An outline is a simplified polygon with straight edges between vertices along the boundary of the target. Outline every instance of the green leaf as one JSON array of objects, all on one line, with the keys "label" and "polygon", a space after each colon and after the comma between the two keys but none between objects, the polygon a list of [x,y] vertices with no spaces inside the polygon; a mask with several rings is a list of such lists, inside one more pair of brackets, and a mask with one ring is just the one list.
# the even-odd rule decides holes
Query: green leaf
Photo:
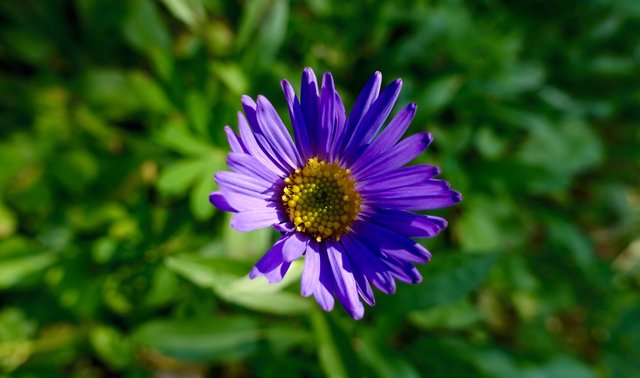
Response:
[{"label": "green leaf", "polygon": [[170,47],[171,39],[154,1],[146,0],[134,0],[128,8],[129,12],[124,20],[123,28],[125,36],[131,45],[142,51],[148,52],[152,50],[159,49],[167,52]]},{"label": "green leaf", "polygon": [[232,229],[229,225],[232,214],[226,214],[224,222],[223,239],[227,255],[239,258],[252,258],[257,260],[267,252],[273,243],[273,237],[274,233],[273,229],[269,228],[262,229],[249,232],[240,232]]},{"label": "green leaf", "polygon": [[248,67],[256,66],[265,67],[271,64],[283,43],[288,23],[289,5],[288,0],[275,0],[271,1],[259,0],[255,0],[246,7],[246,16],[243,17],[237,44],[239,51],[245,50],[243,60]]},{"label": "green leaf", "polygon": [[588,237],[575,225],[568,220],[552,216],[546,219],[546,226],[550,236],[550,241],[555,245],[559,246],[569,252],[575,263],[582,271],[586,275],[593,273],[596,266],[596,255],[592,244]]},{"label": "green leaf", "polygon": [[209,202],[209,195],[216,187],[216,185],[211,177],[215,171],[215,168],[208,169],[209,165],[208,163],[205,172],[201,175],[202,179],[198,181],[191,192],[190,199],[190,205],[191,211],[195,218],[199,220],[205,220],[211,217],[214,213],[216,208]]},{"label": "green leaf", "polygon": [[166,266],[199,286],[215,289],[228,285],[242,275],[248,273],[248,266],[243,263],[223,257],[205,258],[197,255],[187,254],[171,257],[165,260]]},{"label": "green leaf", "polygon": [[585,363],[567,355],[559,355],[546,362],[535,367],[524,369],[522,377],[527,378],[563,377],[582,378],[595,378],[596,374]]},{"label": "green leaf", "polygon": [[236,304],[252,310],[275,314],[295,314],[307,312],[311,302],[299,295],[281,291],[286,287],[299,280],[302,272],[302,264],[299,260],[292,264],[286,276],[280,283],[270,284],[261,277],[251,281],[246,274],[249,270],[247,266],[230,259],[221,257],[205,258],[193,255],[182,255],[169,258],[166,263],[169,268],[198,285],[210,288],[221,298],[228,302]]},{"label": "green leaf", "polygon": [[157,81],[154,80],[145,73],[138,71],[129,73],[129,80],[131,88],[140,100],[141,106],[150,111],[155,113],[166,114],[173,110],[173,105],[167,96],[167,94]]},{"label": "green leaf", "polygon": [[424,91],[421,100],[418,104],[420,106],[424,106],[426,111],[431,114],[437,113],[450,103],[461,87],[463,83],[462,78],[458,75],[452,75],[439,78],[431,82]]},{"label": "green leaf", "polygon": [[237,49],[242,50],[249,42],[253,34],[255,34],[261,21],[261,16],[266,10],[269,4],[269,0],[249,0],[243,9],[243,13],[240,21],[238,35],[236,42]]},{"label": "green leaf", "polygon": [[196,28],[201,23],[205,20],[206,14],[201,0],[161,0],[172,14],[175,17],[183,22],[192,28]]},{"label": "green leaf", "polygon": [[184,361],[210,363],[227,360],[234,360],[245,357],[253,353],[260,335],[257,325],[254,320],[244,317],[222,317],[218,316],[210,319],[160,320],[150,322],[143,325],[136,330],[133,336],[134,342],[138,345]]},{"label": "green leaf", "polygon": [[129,365],[133,360],[132,352],[129,340],[122,335],[114,328],[108,326],[100,325],[91,329],[89,338],[92,346],[97,353],[99,357],[111,367],[117,370],[121,370]]},{"label": "green leaf", "polygon": [[298,314],[307,312],[312,304],[311,300],[301,297],[298,293],[294,294],[286,292],[282,292],[283,288],[300,279],[302,271],[302,262],[299,260],[292,263],[284,279],[280,283],[274,284],[270,284],[263,278],[259,278],[252,280],[246,276],[236,280],[225,287],[220,287],[216,291],[220,296],[229,302],[234,303],[253,310],[276,314]]},{"label": "green leaf", "polygon": [[466,254],[459,253],[448,255],[436,255],[428,265],[421,269],[425,281],[416,285],[399,287],[397,293],[393,296],[380,297],[380,307],[384,307],[385,311],[396,313],[404,313],[411,310],[424,309],[443,305],[457,301],[475,289],[485,280],[498,258],[498,253],[476,254]]},{"label": "green leaf", "polygon": [[594,131],[586,124],[578,120],[567,120],[555,125],[544,123],[532,129],[530,137],[524,144],[517,155],[520,160],[532,166],[541,166],[554,176],[571,176],[594,166],[601,161],[603,153],[601,143]]},{"label": "green leaf", "polygon": [[40,253],[38,254],[2,259],[0,259],[0,289],[6,289],[16,285],[29,278],[38,274],[42,274],[44,269],[50,265],[54,260],[54,255]]},{"label": "green leaf", "polygon": [[206,174],[207,174],[206,169],[205,162],[201,160],[186,159],[174,163],[165,168],[162,172],[158,180],[157,185],[160,192],[170,195],[177,195],[182,194],[187,191],[187,189],[193,185],[196,180]]},{"label": "green leaf", "polygon": [[207,155],[216,163],[220,165],[224,164],[225,160],[224,153],[205,141],[192,135],[186,125],[183,118],[172,118],[165,122],[160,130],[153,135],[156,142],[170,149],[188,156],[199,155]]},{"label": "green leaf", "polygon": [[362,359],[373,371],[375,375],[381,378],[391,377],[416,378],[420,377],[420,375],[413,365],[411,365],[409,361],[383,345],[373,328],[368,331],[361,339],[361,343],[357,350],[358,354]]},{"label": "green leaf", "polygon": [[419,327],[426,329],[440,328],[453,329],[464,329],[476,323],[481,319],[480,315],[476,309],[466,297],[463,300],[457,301],[450,304],[430,309],[411,312],[409,316],[410,321]]},{"label": "green leaf", "polygon": [[338,378],[358,376],[356,372],[356,365],[357,359],[353,357],[353,352],[349,347],[349,342],[347,336],[323,311],[315,305],[310,313],[311,323],[316,339],[318,357],[320,364],[325,376]]},{"label": "green leaf", "polygon": [[191,125],[196,134],[202,136],[207,136],[207,128],[210,116],[211,109],[211,105],[203,93],[193,90],[186,95],[186,107],[188,117]]},{"label": "green leaf", "polygon": [[217,63],[212,65],[212,71],[225,86],[235,95],[239,96],[247,92],[249,88],[249,79],[245,73],[239,65],[232,63]]},{"label": "green leaf", "polygon": [[523,225],[515,222],[518,213],[517,206],[512,203],[508,197],[501,196],[497,198],[477,194],[479,195],[468,195],[463,203],[464,213],[454,226],[454,230],[460,241],[462,248],[467,251],[497,250],[495,249],[508,250],[525,242],[527,235],[526,230]]}]

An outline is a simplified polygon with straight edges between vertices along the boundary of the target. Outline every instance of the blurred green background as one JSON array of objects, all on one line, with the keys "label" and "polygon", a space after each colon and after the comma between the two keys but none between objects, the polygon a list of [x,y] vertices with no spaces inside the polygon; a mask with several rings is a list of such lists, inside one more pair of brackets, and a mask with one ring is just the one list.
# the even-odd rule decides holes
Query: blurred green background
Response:
[{"label": "blurred green background", "polygon": [[[291,376],[408,377],[639,377],[640,370],[640,2],[633,0],[504,1],[396,0],[349,2],[338,0],[24,0],[0,1],[0,377],[287,377]],[[405,82],[399,103],[416,102],[419,110],[410,131],[431,130],[436,141],[418,161],[441,165],[444,177],[465,196],[461,205],[435,213],[447,217],[450,227],[438,237],[423,242],[435,255],[431,263],[420,268],[426,280],[418,286],[399,285],[396,296],[377,295],[378,304],[355,322],[340,307],[327,314],[299,293],[300,264],[294,266],[283,283],[271,286],[264,280],[249,281],[245,274],[278,235],[272,229],[243,235],[228,228],[229,217],[209,206],[207,194],[215,188],[211,174],[225,168],[226,141],[222,126],[235,123],[241,94],[264,94],[286,115],[278,80],[288,77],[297,87],[304,66],[332,72],[348,109],[371,72],[382,70],[385,84],[400,76]]]}]

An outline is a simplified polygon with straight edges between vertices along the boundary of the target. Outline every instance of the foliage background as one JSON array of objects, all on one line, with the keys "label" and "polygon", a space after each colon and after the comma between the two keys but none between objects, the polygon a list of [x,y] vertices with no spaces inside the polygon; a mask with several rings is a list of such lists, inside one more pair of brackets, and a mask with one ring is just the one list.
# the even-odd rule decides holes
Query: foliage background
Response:
[{"label": "foliage background", "polygon": [[[354,2],[335,0],[48,0],[0,1],[0,375],[8,377],[74,377],[329,376],[631,377],[640,375],[640,5],[636,0],[543,1],[373,0]],[[424,244],[435,253],[431,263],[421,268],[426,280],[418,286],[400,285],[395,296],[378,295],[378,304],[356,323],[339,308],[328,314],[298,294],[299,264],[282,285],[268,286],[264,280],[248,281],[245,274],[276,237],[274,230],[242,234],[230,230],[227,215],[215,211],[207,202],[212,173],[224,168],[227,148],[222,126],[235,123],[241,94],[265,94],[285,115],[279,80],[287,77],[297,85],[304,66],[332,71],[348,107],[372,71],[383,71],[385,83],[402,76],[405,85],[399,103],[418,102],[418,114],[410,131],[431,130],[436,141],[419,160],[442,166],[444,178],[464,194],[464,203],[437,214],[448,217],[450,228]]]}]

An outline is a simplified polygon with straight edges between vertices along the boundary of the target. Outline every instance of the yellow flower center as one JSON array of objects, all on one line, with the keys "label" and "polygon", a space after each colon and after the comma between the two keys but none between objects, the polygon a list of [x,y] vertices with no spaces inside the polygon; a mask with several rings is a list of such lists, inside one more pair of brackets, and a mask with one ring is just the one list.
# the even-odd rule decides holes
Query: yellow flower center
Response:
[{"label": "yellow flower center", "polygon": [[284,179],[285,185],[282,197],[282,202],[291,221],[295,226],[297,231],[305,233],[313,237],[319,242],[325,239],[334,239],[339,240],[342,235],[349,231],[361,208],[361,197],[355,188],[355,181],[351,178],[349,169],[342,168],[337,162],[329,163],[314,157],[308,160],[304,167],[297,169],[288,177]]}]

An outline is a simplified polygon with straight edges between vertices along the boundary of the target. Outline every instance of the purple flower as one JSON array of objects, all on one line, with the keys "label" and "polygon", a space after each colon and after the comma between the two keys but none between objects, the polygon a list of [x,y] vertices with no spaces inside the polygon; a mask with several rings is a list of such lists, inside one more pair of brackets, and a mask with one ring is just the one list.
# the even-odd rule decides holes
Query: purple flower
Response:
[{"label": "purple flower", "polygon": [[210,194],[210,202],[222,211],[234,212],[230,226],[239,231],[249,231],[272,226],[283,234],[251,271],[249,277],[265,276],[271,283],[280,282],[294,260],[305,256],[301,284],[302,296],[313,296],[323,309],[329,311],[334,307],[334,295],[353,318],[358,319],[364,315],[362,300],[371,306],[375,303],[372,285],[388,295],[396,292],[395,280],[416,284],[423,278],[413,264],[428,262],[432,254],[412,238],[433,237],[447,226],[446,219],[409,212],[413,210],[430,210],[449,206],[461,201],[461,195],[451,189],[447,181],[434,179],[440,172],[437,167],[429,165],[405,166],[426,149],[432,140],[430,133],[421,132],[400,140],[415,115],[417,105],[409,103],[383,128],[400,92],[401,80],[395,80],[380,92],[382,76],[378,71],[369,79],[348,116],[329,72],[323,75],[321,89],[311,68],[303,71],[300,100],[287,80],[281,82],[288,108],[295,140],[290,135],[271,103],[261,95],[256,101],[245,95],[242,99],[244,113],[238,112],[239,136],[228,125],[225,130],[232,151],[227,160],[230,171],[218,172],[214,177],[221,190]]}]

